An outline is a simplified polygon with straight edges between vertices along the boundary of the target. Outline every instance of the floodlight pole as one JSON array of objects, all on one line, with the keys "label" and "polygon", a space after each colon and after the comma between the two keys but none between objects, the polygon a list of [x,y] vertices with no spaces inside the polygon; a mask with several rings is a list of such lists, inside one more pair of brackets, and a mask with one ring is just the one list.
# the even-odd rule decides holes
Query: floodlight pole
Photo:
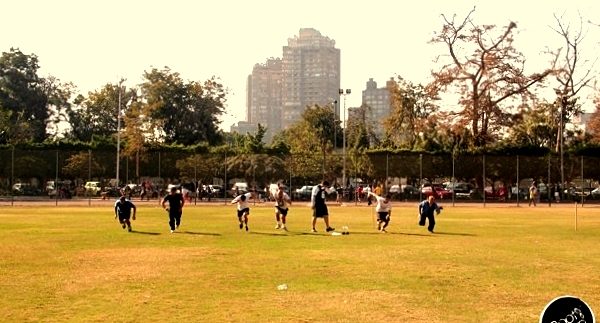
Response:
[{"label": "floodlight pole", "polygon": [[121,117],[121,111],[122,89],[122,82],[123,84],[124,80],[122,77],[118,85],[119,86],[118,93],[118,98],[117,121],[117,140],[116,163],[116,180],[115,185],[117,189],[119,189],[120,159],[120,139]]},{"label": "floodlight pole", "polygon": [[346,114],[345,116],[346,110],[346,96],[351,93],[351,89],[339,89],[339,96],[343,95],[344,99],[343,110],[343,148],[342,152],[343,156],[343,173],[342,175],[343,187],[346,187]]}]

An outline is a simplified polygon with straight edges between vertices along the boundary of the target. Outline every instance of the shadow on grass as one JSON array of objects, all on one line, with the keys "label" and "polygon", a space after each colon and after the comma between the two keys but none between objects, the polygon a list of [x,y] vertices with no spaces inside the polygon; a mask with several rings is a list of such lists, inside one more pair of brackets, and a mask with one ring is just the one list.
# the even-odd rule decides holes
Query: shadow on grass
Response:
[{"label": "shadow on grass", "polygon": [[130,233],[138,234],[149,235],[159,235],[162,233],[154,232],[149,232],[134,230],[133,229]]},{"label": "shadow on grass", "polygon": [[468,233],[464,233],[446,232],[441,232],[435,231],[435,233],[429,235],[446,235],[463,236],[476,236],[478,235]]},{"label": "shadow on grass", "polygon": [[276,233],[268,232],[252,231],[247,232],[250,234],[262,235],[271,236],[277,236],[286,237],[292,235],[293,235],[293,233],[288,231],[289,232],[283,233]]},{"label": "shadow on grass", "polygon": [[184,231],[177,231],[173,233],[180,234],[198,235],[216,236],[221,236],[221,234],[217,233],[206,232],[202,232]]}]

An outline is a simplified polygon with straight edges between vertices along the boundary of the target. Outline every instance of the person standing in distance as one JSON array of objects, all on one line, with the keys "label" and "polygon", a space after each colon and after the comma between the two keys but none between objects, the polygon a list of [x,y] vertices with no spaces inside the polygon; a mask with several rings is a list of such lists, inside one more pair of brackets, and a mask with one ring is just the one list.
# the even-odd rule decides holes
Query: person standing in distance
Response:
[{"label": "person standing in distance", "polygon": [[530,207],[533,202],[534,208],[537,204],[538,194],[539,192],[537,186],[537,184],[534,180],[529,188],[529,205]]},{"label": "person standing in distance", "polygon": [[[182,209],[185,204],[185,201],[182,194],[177,193],[177,187],[172,187],[169,194],[164,197],[161,205],[169,214],[169,220],[170,232],[172,233],[179,227],[181,223]],[[166,205],[167,201],[169,203],[169,207],[167,209]]]},{"label": "person standing in distance", "polygon": [[237,215],[239,223],[239,229],[242,229],[245,225],[245,230],[247,231],[249,230],[248,223],[248,217],[250,213],[250,210],[248,201],[250,198],[254,198],[256,194],[252,191],[247,193],[236,196],[231,202],[231,204],[237,204]]},{"label": "person standing in distance", "polygon": [[378,215],[377,221],[378,225],[377,229],[383,233],[388,232],[385,230],[388,225],[390,221],[392,205],[391,204],[391,194],[387,193],[385,197],[381,197],[381,196],[372,192],[368,193],[369,198],[374,197],[377,203],[375,210]]},{"label": "person standing in distance", "polygon": [[428,226],[428,231],[434,234],[435,220],[434,213],[439,214],[443,207],[439,207],[435,201],[435,197],[431,194],[428,198],[420,203],[418,208],[419,210],[419,214],[420,218],[419,223],[420,227],[425,225],[425,221],[427,218],[429,223]]},{"label": "person standing in distance", "polygon": [[326,194],[330,192],[329,182],[324,180],[321,184],[314,186],[311,195],[311,206],[313,210],[312,232],[317,232],[315,227],[317,218],[323,218],[326,226],[326,232],[334,231],[335,229],[329,225],[329,218],[328,209],[326,203]]},{"label": "person standing in distance", "polygon": [[130,220],[131,216],[131,211],[133,208],[133,214],[132,219],[135,220],[136,218],[136,206],[129,200],[127,200],[125,196],[121,196],[115,203],[114,207],[115,215],[115,219],[119,219],[120,224],[121,224],[123,229],[127,228],[128,232],[132,232],[132,228]]}]

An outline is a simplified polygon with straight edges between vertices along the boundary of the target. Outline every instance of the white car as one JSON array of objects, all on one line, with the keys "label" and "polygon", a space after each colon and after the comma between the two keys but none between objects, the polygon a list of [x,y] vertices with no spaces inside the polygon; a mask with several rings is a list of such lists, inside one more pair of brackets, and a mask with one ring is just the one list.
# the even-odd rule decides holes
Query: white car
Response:
[{"label": "white car", "polygon": [[84,186],[86,193],[90,195],[99,195],[101,191],[101,187],[100,182],[96,181],[89,181],[91,182],[86,182]]}]

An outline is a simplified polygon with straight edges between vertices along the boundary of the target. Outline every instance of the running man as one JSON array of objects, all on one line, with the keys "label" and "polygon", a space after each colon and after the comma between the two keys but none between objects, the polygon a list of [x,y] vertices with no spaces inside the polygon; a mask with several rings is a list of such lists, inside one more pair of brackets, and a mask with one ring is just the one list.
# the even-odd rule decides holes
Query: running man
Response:
[{"label": "running man", "polygon": [[434,233],[435,222],[434,213],[439,214],[443,207],[439,207],[435,202],[435,198],[432,194],[426,200],[422,201],[419,205],[419,214],[420,218],[419,223],[420,226],[424,226],[427,218],[429,222],[428,226],[428,230],[430,233]]},{"label": "running man", "polygon": [[[136,206],[129,200],[127,200],[125,196],[121,196],[115,203],[114,207],[115,215],[115,219],[118,218],[121,225],[123,229],[127,228],[128,232],[132,232],[132,228],[130,220],[130,216],[135,221],[136,217]],[[131,216],[131,211],[133,208],[133,216]]]},{"label": "running man", "polygon": [[243,229],[245,225],[245,230],[248,231],[249,230],[248,223],[248,217],[250,213],[250,210],[248,201],[250,198],[254,198],[255,194],[254,192],[248,192],[248,193],[237,195],[231,202],[231,204],[237,204],[237,215],[239,223],[239,229]]},{"label": "running man", "polygon": [[314,186],[311,195],[311,206],[313,210],[312,232],[317,232],[315,227],[317,218],[323,218],[326,226],[326,232],[334,231],[335,229],[329,225],[329,218],[328,209],[326,203],[326,194],[330,192],[329,182],[324,180],[321,184]]},{"label": "running man", "polygon": [[[182,209],[185,204],[185,201],[182,194],[177,193],[177,187],[172,187],[169,194],[164,197],[161,205],[169,214],[169,220],[170,232],[172,233],[179,227],[181,223]],[[169,203],[169,207],[165,207],[167,202]]]},{"label": "running man", "polygon": [[377,221],[378,225],[377,230],[384,233],[388,232],[384,229],[389,225],[391,214],[392,207],[391,202],[391,195],[389,192],[384,198],[375,193],[369,192],[367,197],[375,197],[377,204],[375,210],[378,215]]},{"label": "running man", "polygon": [[286,218],[288,213],[289,207],[292,203],[292,202],[288,194],[284,192],[280,186],[276,191],[274,195],[275,203],[275,215],[277,223],[275,229],[282,229],[288,232],[286,225]]}]

